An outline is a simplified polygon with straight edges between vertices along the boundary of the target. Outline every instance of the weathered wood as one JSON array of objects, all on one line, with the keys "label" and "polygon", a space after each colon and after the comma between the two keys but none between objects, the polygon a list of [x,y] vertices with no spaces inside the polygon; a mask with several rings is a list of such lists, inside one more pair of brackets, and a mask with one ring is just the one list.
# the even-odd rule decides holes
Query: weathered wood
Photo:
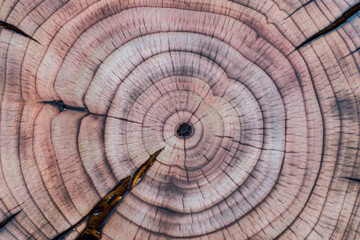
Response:
[{"label": "weathered wood", "polygon": [[87,215],[120,181],[134,173],[148,158],[150,154],[165,146],[164,150],[142,180],[119,204],[102,229],[102,239],[360,239],[360,165],[359,156],[360,36],[359,1],[238,0],[234,1],[92,0],[63,1],[53,0],[2,0],[0,7],[0,222],[7,221],[0,230],[0,239],[54,239],[66,230],[65,239],[76,239],[87,226]]}]

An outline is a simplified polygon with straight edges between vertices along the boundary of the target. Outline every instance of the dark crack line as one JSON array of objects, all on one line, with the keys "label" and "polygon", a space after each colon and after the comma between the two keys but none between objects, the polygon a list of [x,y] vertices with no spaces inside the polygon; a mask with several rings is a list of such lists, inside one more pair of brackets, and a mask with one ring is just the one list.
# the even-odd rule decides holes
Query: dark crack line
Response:
[{"label": "dark crack line", "polygon": [[54,106],[58,108],[60,112],[63,112],[65,110],[70,110],[82,112],[89,112],[87,108],[76,107],[68,105],[64,105],[66,104],[62,101],[60,100],[57,100],[53,101],[44,101],[40,103],[47,104]]},{"label": "dark crack line", "polygon": [[21,212],[19,210],[18,212],[8,217],[0,223],[0,229],[2,229],[4,227],[13,219]]},{"label": "dark crack line", "polygon": [[301,9],[304,8],[312,2],[314,2],[314,0],[311,0],[307,2],[306,3],[299,7],[294,11],[287,17],[284,19],[287,20],[289,18]]},{"label": "dark crack line", "polygon": [[23,31],[13,25],[10,24],[3,21],[0,21],[0,28],[6,29],[14,32],[19,34],[32,40],[39,44],[40,44],[39,41],[38,41],[29,35],[27,34]]},{"label": "dark crack line", "polygon": [[[140,122],[134,121],[129,119],[111,116],[104,114],[99,114],[90,112],[87,108],[78,107],[67,105],[61,100],[56,100],[52,101],[43,101],[38,103],[41,103],[51,105],[58,108],[59,111],[62,112],[68,110],[82,112],[84,112],[92,115],[99,116],[103,117],[116,119],[124,121],[138,124],[142,125],[142,123]],[[149,126],[142,126],[145,127],[151,127]]]},{"label": "dark crack line", "polygon": [[348,58],[347,57],[352,55],[360,50],[360,47],[358,47],[358,48],[353,51],[352,51],[348,54],[347,55],[342,57],[340,60],[343,60],[344,58]]},{"label": "dark crack line", "polygon": [[83,221],[88,217],[87,223],[86,227],[76,239],[79,240],[96,240],[101,238],[102,229],[108,219],[122,200],[143,178],[146,172],[153,164],[157,157],[164,148],[164,147],[149,156],[151,157],[135,171],[135,173],[123,179],[107,194],[103,197],[101,201],[96,204],[89,213],[82,218],[74,225],[67,229],[63,232],[56,236],[53,240],[57,240],[62,239],[67,236],[67,234],[80,224]]},{"label": "dark crack line", "polygon": [[297,47],[295,49],[297,50],[302,47],[316,39],[325,35],[341,26],[341,25],[345,23],[360,10],[360,1],[359,3],[352,7],[341,16],[334,22],[327,27],[317,33],[313,35]]},{"label": "dark crack line", "polygon": [[354,182],[357,183],[359,183],[360,185],[360,179],[348,177],[344,177],[344,178]]},{"label": "dark crack line", "polygon": [[186,139],[187,138],[183,137],[183,141],[184,145],[183,143],[184,149],[184,168],[186,173],[187,181],[189,182],[188,170],[186,164],[187,158],[186,143]]}]

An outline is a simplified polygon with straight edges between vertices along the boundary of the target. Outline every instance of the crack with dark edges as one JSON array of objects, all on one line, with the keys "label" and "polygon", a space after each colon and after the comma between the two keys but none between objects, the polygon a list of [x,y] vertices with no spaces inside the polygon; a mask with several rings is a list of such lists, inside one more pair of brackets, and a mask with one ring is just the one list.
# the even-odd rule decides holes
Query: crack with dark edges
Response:
[{"label": "crack with dark edges", "polygon": [[352,7],[341,16],[334,22],[327,27],[323,29],[317,33],[313,35],[297,47],[295,49],[297,50],[316,39],[323,36],[336,29],[340,26],[345,23],[360,10],[360,2]]},{"label": "crack with dark edges", "polygon": [[360,179],[348,177],[345,177],[343,178],[347,179],[356,183],[360,183]]},{"label": "crack with dark edges", "polygon": [[70,110],[82,112],[88,112],[88,109],[86,108],[76,107],[68,105],[64,105],[66,104],[61,100],[56,100],[52,101],[44,101],[39,103],[48,104],[57,107],[60,112],[63,112],[65,110]]},{"label": "crack with dark edges", "polygon": [[77,222],[77,223],[58,235],[52,240],[58,240],[62,239],[72,230],[79,224],[88,217],[87,226],[75,240],[97,240],[101,238],[102,229],[106,222],[117,206],[125,196],[128,193],[142,180],[146,172],[153,164],[158,156],[164,148],[162,148],[150,155],[149,159],[136,170],[135,173],[121,180],[115,188],[106,195],[103,198],[90,212]]},{"label": "crack with dark edges", "polygon": [[[112,118],[116,119],[133,123],[141,124],[143,123],[132,120],[124,118],[117,117],[111,116],[104,114],[99,114],[90,112],[87,108],[78,107],[67,105],[61,100],[56,100],[52,101],[46,101],[38,102],[44,104],[51,105],[58,108],[59,112],[62,112],[68,110],[74,111],[83,112],[97,116]],[[142,127],[151,127],[149,126],[145,126],[145,125]]]},{"label": "crack with dark edges", "polygon": [[38,41],[29,35],[27,34],[23,31],[13,25],[10,24],[3,21],[0,21],[0,28],[6,29],[14,32],[19,34],[32,40],[39,44],[40,44],[39,41]]},{"label": "crack with dark edges", "polygon": [[17,216],[21,211],[18,211],[18,212],[8,217],[0,223],[0,229],[1,229],[6,226],[9,222]]}]

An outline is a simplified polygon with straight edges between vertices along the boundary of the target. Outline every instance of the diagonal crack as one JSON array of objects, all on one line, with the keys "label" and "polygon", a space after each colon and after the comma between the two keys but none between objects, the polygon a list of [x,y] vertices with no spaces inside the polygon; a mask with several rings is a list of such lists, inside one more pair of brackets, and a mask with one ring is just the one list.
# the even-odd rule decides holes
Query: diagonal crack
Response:
[{"label": "diagonal crack", "polygon": [[123,198],[128,193],[142,180],[147,170],[152,166],[156,159],[156,158],[164,148],[161,148],[150,156],[148,160],[137,169],[135,173],[121,180],[115,188],[106,195],[103,198],[94,208],[77,223],[66,230],[54,238],[53,240],[58,240],[63,238],[74,228],[81,222],[88,217],[88,221],[87,226],[77,238],[77,240],[95,240],[100,239],[103,226],[104,226],[107,220],[113,212],[115,208],[118,204]]},{"label": "diagonal crack", "polygon": [[289,18],[301,9],[304,8],[312,2],[314,1],[312,0],[311,0],[307,2],[296,9],[290,14],[288,14],[290,15],[283,20],[285,20]]},{"label": "diagonal crack", "polygon": [[345,23],[360,10],[360,1],[359,3],[355,5],[352,7],[341,16],[334,22],[327,27],[323,29],[317,33],[313,35],[297,47],[295,49],[297,50],[302,47],[316,39],[336,29],[340,26]]},{"label": "diagonal crack", "polygon": [[0,21],[0,28],[6,29],[12,31],[30,39],[33,40],[39,44],[40,44],[37,40],[27,34],[23,31],[13,25],[10,24],[3,21]]},{"label": "diagonal crack", "polygon": [[19,210],[18,212],[8,217],[0,223],[0,229],[1,229],[13,219],[21,212]]}]

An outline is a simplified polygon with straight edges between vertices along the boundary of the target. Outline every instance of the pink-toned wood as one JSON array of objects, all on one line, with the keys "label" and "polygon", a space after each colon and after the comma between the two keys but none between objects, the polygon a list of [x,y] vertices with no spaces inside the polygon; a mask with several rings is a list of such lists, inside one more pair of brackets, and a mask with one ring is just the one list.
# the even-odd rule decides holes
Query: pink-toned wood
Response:
[{"label": "pink-toned wood", "polygon": [[[39,44],[18,34],[2,29],[0,37],[0,221],[19,211],[18,215],[0,231],[0,239],[52,239],[81,221],[80,225],[70,230],[64,239],[75,239],[85,227],[86,219],[81,220],[120,180],[131,174],[156,150],[165,147],[142,181],[121,202],[105,224],[101,239],[356,239],[360,238],[359,184],[346,178],[360,179],[359,142],[360,80],[360,21],[358,14],[337,29],[296,50],[307,39],[333,22],[358,1],[302,1],[266,0],[235,1],[105,0],[56,1],[52,0],[4,0],[0,5],[0,20],[12,24],[38,40]],[[193,129],[189,136],[179,136],[177,132],[182,123],[189,123]]]}]

